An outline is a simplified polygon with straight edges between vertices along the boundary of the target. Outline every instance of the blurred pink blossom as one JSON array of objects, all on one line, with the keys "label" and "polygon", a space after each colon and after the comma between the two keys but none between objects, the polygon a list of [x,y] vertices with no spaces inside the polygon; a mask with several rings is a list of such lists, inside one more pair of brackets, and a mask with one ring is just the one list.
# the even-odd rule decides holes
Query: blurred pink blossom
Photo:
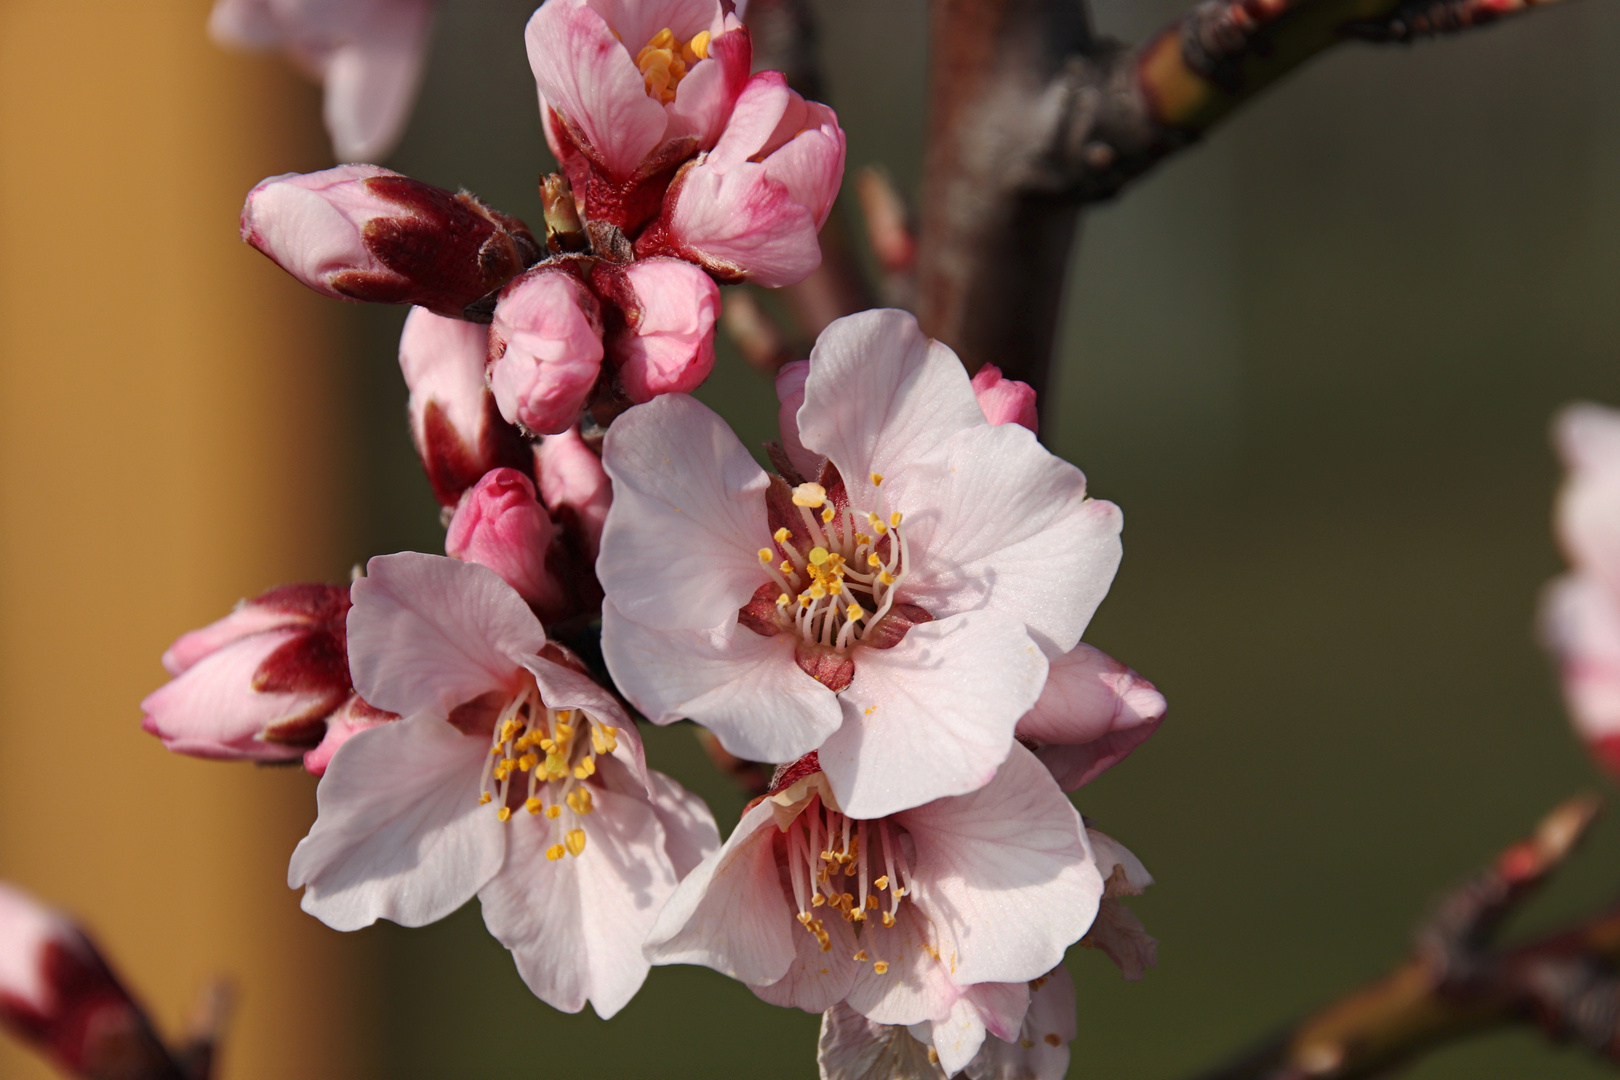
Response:
[{"label": "blurred pink blossom", "polygon": [[993,425],[1016,423],[1038,433],[1038,414],[1035,390],[1023,382],[1003,378],[1001,371],[996,365],[987,364],[976,373],[971,381],[974,392],[987,420]]}]

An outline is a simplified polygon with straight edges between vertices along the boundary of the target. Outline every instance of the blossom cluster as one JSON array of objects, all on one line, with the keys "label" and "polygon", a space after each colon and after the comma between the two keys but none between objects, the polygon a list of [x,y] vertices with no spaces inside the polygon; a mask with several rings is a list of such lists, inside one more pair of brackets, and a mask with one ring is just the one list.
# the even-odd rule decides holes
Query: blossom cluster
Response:
[{"label": "blossom cluster", "polygon": [[[688,395],[710,372],[720,283],[793,284],[817,266],[819,230],[840,184],[845,140],[831,109],[796,95],[776,71],[752,74],[749,34],[726,0],[548,0],[530,19],[526,40],[558,173],[542,181],[543,232],[479,202],[367,164],[265,180],[247,196],[242,237],[307,285],[331,297],[413,305],[399,344],[413,440],[447,523],[445,552],[378,555],[350,584],[275,588],[176,642],[162,660],[172,679],[144,701],[145,727],[173,751],[217,759],[302,762],[317,777],[318,820],[293,854],[288,875],[306,910],[334,928],[433,922],[475,897],[534,994],[561,1010],[617,1013],[657,964],[701,963],[741,980],[765,1001],[822,1014],[825,1076],[1062,1076],[1076,1023],[1064,952],[1084,939],[1135,978],[1153,962],[1154,942],[1120,901],[1152,881],[1136,856],[1082,820],[1068,796],[1128,755],[1160,725],[1166,701],[1148,681],[1080,639],[1119,566],[1121,513],[1037,441],[1034,391],[988,366],[975,375],[903,311],[869,311],[838,320],[776,379],[780,434],[764,470],[720,417]],[[636,720],[698,723],[735,757],[777,766],[724,844],[704,803],[646,762]],[[568,646],[599,633],[600,664]]]}]

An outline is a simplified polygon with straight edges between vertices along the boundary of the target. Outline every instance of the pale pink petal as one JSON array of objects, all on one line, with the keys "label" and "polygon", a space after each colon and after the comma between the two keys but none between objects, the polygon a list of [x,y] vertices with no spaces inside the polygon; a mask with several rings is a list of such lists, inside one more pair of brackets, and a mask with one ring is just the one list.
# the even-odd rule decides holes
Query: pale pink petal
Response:
[{"label": "pale pink petal", "polygon": [[892,650],[857,649],[854,682],[839,696],[844,722],[819,750],[820,762],[844,811],[856,818],[876,818],[941,797],[971,791],[989,781],[1009,751],[1016,722],[1038,696],[1048,668],[1044,655],[1017,623],[995,612],[973,612],[913,627]]},{"label": "pale pink petal", "polygon": [[718,0],[584,0],[622,38],[632,55],[662,29],[668,28],[680,41],[687,41],[698,33],[712,27],[720,11]]},{"label": "pale pink petal", "polygon": [[585,544],[587,556],[593,565],[599,553],[601,535],[612,498],[611,482],[602,466],[600,457],[585,444],[576,426],[563,432],[547,436],[535,447],[535,465],[542,499],[547,507],[562,520],[565,528],[578,530]]},{"label": "pale pink petal", "polygon": [[724,129],[707,160],[713,168],[724,172],[744,163],[765,150],[773,135],[783,124],[786,114],[793,110],[795,119],[802,121],[805,114],[804,99],[787,86],[786,77],[782,72],[767,70],[756,73],[749,79],[736,100]]},{"label": "pale pink petal", "polygon": [[700,864],[681,882],[659,915],[646,941],[645,952],[653,964],[691,963],[706,966],[751,985],[768,985],[782,978],[796,958],[795,931],[802,934],[782,887],[774,850],[774,805],[766,800],[746,813],[724,845]]},{"label": "pale pink petal", "polygon": [[539,622],[517,593],[488,568],[440,556],[404,552],[371,558],[366,576],[352,585],[353,601],[348,627],[350,663],[356,691],[372,705],[406,716],[426,711],[443,719],[455,707],[487,692],[512,686],[522,657],[535,655],[547,641]]},{"label": "pale pink petal", "polygon": [[631,50],[639,49],[648,38],[635,39],[640,29],[634,27],[621,45],[607,21],[583,0],[547,0],[531,17],[525,33],[529,62],[539,90],[551,107],[577,127],[609,174],[617,180],[628,179],[645,158],[663,141],[667,124],[665,107],[647,95],[642,75],[634,63]]},{"label": "pale pink petal", "polygon": [[917,885],[913,901],[930,918],[939,941],[941,962],[961,984],[1028,980],[1060,963],[1066,948],[1081,937],[1092,923],[1104,886],[1084,837],[1079,815],[1037,760],[1019,745],[1014,747],[992,782],[973,793],[937,801],[896,816],[897,823],[909,831],[917,847],[912,876]]},{"label": "pale pink petal", "polygon": [[[980,1012],[965,995],[958,998],[944,1019],[916,1024],[912,1033],[919,1038],[926,1034],[926,1040],[935,1050],[941,1069],[949,1076],[955,1076],[975,1057],[986,1038],[986,1026]],[[1024,989],[1027,998],[1027,985],[1021,984]]]},{"label": "pale pink petal", "polygon": [[1021,381],[1005,379],[997,366],[987,363],[974,375],[971,384],[985,418],[992,425],[1015,423],[1037,433],[1039,417],[1034,389]]},{"label": "pale pink petal", "polygon": [[1155,881],[1140,860],[1121,843],[1099,830],[1087,828],[1087,835],[1099,872],[1105,883],[1107,896],[1138,895]]},{"label": "pale pink petal", "polygon": [[576,423],[596,383],[603,358],[602,327],[598,302],[573,273],[543,265],[521,276],[502,289],[493,316],[489,337],[489,384],[504,420],[541,435],[562,432]]},{"label": "pale pink petal", "polygon": [[812,211],[794,201],[787,186],[772,177],[762,163],[744,162],[724,172],[696,166],[684,177],[670,220],[671,231],[682,248],[710,269],[732,278],[745,278],[765,287],[777,287],[801,281],[820,264],[817,225]]},{"label": "pale pink petal", "polygon": [[613,423],[604,442],[603,464],[613,481],[614,499],[604,530],[598,573],[608,597],[625,616],[652,628],[709,629],[731,620],[768,576],[761,568],[758,551],[772,542],[763,499],[769,480],[724,421],[705,406],[683,395],[666,395],[626,412]]},{"label": "pale pink petal", "polygon": [[677,878],[665,855],[663,830],[646,800],[599,788],[593,791],[595,810],[585,821],[586,845],[580,855],[548,860],[545,849],[562,841],[561,826],[545,818],[519,812],[510,819],[505,866],[479,893],[485,922],[493,936],[512,952],[519,971],[530,990],[543,1001],[564,1012],[578,1012],[589,999],[598,1016],[607,1019],[622,1009],[643,983],[650,966],[640,947],[659,910],[675,888]]},{"label": "pale pink petal", "polygon": [[336,274],[356,270],[387,276],[393,274],[367,249],[362,229],[372,218],[401,216],[399,204],[374,194],[361,182],[368,178],[399,175],[375,165],[346,165],[306,175],[289,173],[267,178],[254,187],[246,198],[241,220],[242,237],[307,286],[326,295],[339,298],[344,295],[331,283]]},{"label": "pale pink petal", "polygon": [[891,505],[905,513],[914,568],[906,577],[903,596],[940,618],[962,611],[991,608],[1021,620],[1051,658],[1071,650],[1107,592],[1120,561],[1122,516],[1115,504],[1085,497],[1085,479],[1080,470],[1045,451],[1029,431],[1017,425],[981,426],[958,434],[926,461],[912,465],[890,496]]},{"label": "pale pink petal", "polygon": [[799,360],[784,365],[777,374],[775,386],[780,406],[778,416],[781,444],[790,462],[805,480],[811,480],[820,476],[825,459],[820,455],[807,450],[800,440],[797,422],[797,414],[805,399],[805,386],[809,369],[809,360]]},{"label": "pale pink petal", "polygon": [[910,313],[887,309],[869,311],[835,320],[822,333],[812,352],[803,406],[798,415],[799,435],[807,450],[830,458],[843,476],[853,504],[876,509],[883,505],[869,480],[872,473],[883,475],[885,496],[903,495],[908,465],[917,462],[960,431],[986,425],[964,370],[952,350],[923,336]]},{"label": "pale pink petal", "polygon": [[1140,675],[1085,643],[1080,643],[1070,652],[1051,660],[1047,682],[1036,705],[1018,722],[1017,735],[1038,744],[1037,753],[1065,790],[1075,790],[1119,762],[1156,731],[1167,710],[1163,695]]},{"label": "pale pink petal", "polygon": [[927,1045],[913,1037],[904,1026],[880,1024],[870,1020],[847,1005],[840,1004],[827,1011],[823,1017],[817,1056],[822,1080],[949,1080],[943,1070],[929,1060]]},{"label": "pale pink petal", "polygon": [[718,286],[701,268],[679,259],[661,257],[636,260],[625,271],[639,308],[628,328],[613,339],[614,358],[622,386],[632,402],[641,403],[667,393],[691,393],[706,379],[714,365],[714,328],[721,304]]},{"label": "pale pink petal", "polygon": [[[677,88],[675,100],[666,107],[668,120],[665,138],[673,138],[688,135],[696,137],[699,150],[713,147],[725,129],[734,105],[748,78],[752,57],[749,35],[739,27],[734,16],[721,25],[730,27],[710,38],[707,58],[692,67]],[[718,5],[710,4],[710,16]]]},{"label": "pale pink petal", "polygon": [[202,628],[187,633],[178,638],[162,656],[161,663],[169,675],[179,675],[202,660],[223,648],[248,637],[274,630],[311,625],[314,620],[309,613],[271,605],[242,602],[228,615]]},{"label": "pale pink petal", "polygon": [[461,444],[477,448],[488,420],[487,405],[488,391],[484,374],[488,353],[488,327],[476,323],[437,315],[421,307],[412,307],[403,327],[399,344],[399,363],[410,394],[409,409],[413,435],[419,450],[426,457],[427,409],[436,403],[441,422],[460,437]]},{"label": "pale pink petal", "polygon": [[304,754],[303,764],[306,771],[318,778],[323,776],[338,748],[361,732],[383,724],[399,720],[400,716],[370,707],[356,694],[351,693],[347,701],[327,719],[325,733],[318,745]]},{"label": "pale pink petal", "polygon": [[405,129],[420,81],[423,63],[433,24],[434,0],[395,0],[374,10],[363,31],[335,51],[326,65],[324,115],[339,160],[376,160],[389,153]]},{"label": "pale pink petal", "polygon": [[61,1004],[49,977],[46,952],[53,945],[89,959],[91,954],[83,935],[70,920],[19,890],[0,881],[0,998],[10,998],[41,1014],[55,1013]]},{"label": "pale pink petal", "polygon": [[524,658],[523,664],[533,675],[543,701],[552,709],[581,709],[593,715],[599,721],[615,728],[617,745],[612,754],[631,771],[642,788],[644,797],[652,794],[651,780],[645,763],[644,748],[636,726],[613,695],[587,676],[567,666],[542,657],[534,656]]},{"label": "pale pink petal", "polygon": [[981,983],[966,987],[963,997],[977,1009],[988,1033],[1005,1040],[1015,1039],[1028,1010],[1031,998],[1030,983],[1020,981],[1012,983]]},{"label": "pale pink petal", "polygon": [[815,936],[796,922],[790,921],[796,954],[785,975],[769,985],[753,985],[749,988],[760,998],[770,1004],[816,1013],[824,1012],[846,998],[861,966],[852,959],[859,946],[849,925],[835,913],[829,913],[823,921],[831,947],[824,952]]},{"label": "pale pink petal", "polygon": [[665,852],[678,879],[684,879],[706,858],[715,853],[720,845],[719,833],[711,811],[703,800],[661,772],[649,771],[653,793],[653,809],[664,831]]},{"label": "pale pink petal", "polygon": [[795,661],[793,635],[761,636],[734,622],[717,630],[651,630],[625,617],[610,600],[603,605],[602,651],[617,686],[642,713],[658,725],[689,718],[712,730],[728,752],[750,761],[790,762],[817,746],[840,725],[840,706],[834,693],[802,671]]},{"label": "pale pink petal", "polygon": [[832,110],[818,103],[808,103],[810,107],[809,125],[769,155],[762,164],[771,179],[785,186],[792,201],[807,210],[817,232],[824,225],[841,186],[845,159],[845,137]]},{"label": "pale pink petal", "polygon": [[[903,903],[899,909],[894,927],[869,926],[863,934],[861,944],[873,962],[860,964],[847,999],[851,1007],[880,1023],[911,1024],[944,1019],[960,994],[947,969],[939,960],[940,935],[914,903]],[[886,961],[890,967],[882,974],[876,973],[876,961]]]},{"label": "pale pink petal", "polygon": [[1072,977],[1062,965],[1033,983],[1029,1009],[1018,1038],[1013,1040],[987,1039],[974,1061],[963,1072],[967,1080],[1061,1080],[1069,1074],[1070,1044],[1077,1037],[1076,998]]},{"label": "pale pink petal", "polygon": [[1552,583],[1544,594],[1541,612],[1542,638],[1560,662],[1565,703],[1578,732],[1590,743],[1620,736],[1620,601],[1605,582],[1588,575],[1568,575]]},{"label": "pale pink petal", "polygon": [[288,876],[289,888],[305,887],[302,908],[336,930],[354,930],[383,918],[407,926],[421,926],[447,916],[476,894],[501,868],[506,842],[502,824],[488,808],[479,805],[480,779],[488,745],[487,738],[464,735],[438,717],[418,716],[368,730],[349,740],[333,758],[317,790],[318,819],[292,855]]}]

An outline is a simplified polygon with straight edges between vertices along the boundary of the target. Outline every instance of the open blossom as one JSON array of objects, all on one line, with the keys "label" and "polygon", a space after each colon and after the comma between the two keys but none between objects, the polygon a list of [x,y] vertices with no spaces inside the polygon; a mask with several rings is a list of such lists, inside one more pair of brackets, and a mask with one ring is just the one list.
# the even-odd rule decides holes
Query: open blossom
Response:
[{"label": "open blossom", "polygon": [[615,699],[576,668],[567,653],[547,641],[540,623],[516,592],[486,567],[436,556],[405,553],[374,558],[354,588],[348,643],[356,687],[365,698],[406,718],[354,734],[334,755],[317,791],[318,819],[291,859],[289,885],[306,888],[302,907],[336,929],[357,929],[383,917],[410,927],[437,921],[477,894],[490,932],[512,952],[520,973],[534,994],[561,1010],[578,1012],[588,999],[603,1018],[617,1012],[640,986],[649,967],[639,948],[657,912],[682,875],[715,848],[719,839],[706,807],[672,781],[645,768],[639,737]]},{"label": "open blossom", "polygon": [[346,652],[345,620],[350,606],[347,587],[306,583],[279,587],[238,605],[229,616],[179,638],[161,658],[172,679],[142,701],[143,729],[159,737],[171,751],[205,758],[292,762],[322,741],[328,717],[352,696]]},{"label": "open blossom", "polygon": [[393,148],[404,128],[417,91],[437,0],[218,0],[208,20],[210,35],[221,44],[254,49],[279,49],[325,86],[324,116],[336,157],[345,161],[381,159]]},{"label": "open blossom", "polygon": [[488,378],[503,418],[527,431],[540,434],[561,432],[576,423],[597,382],[604,353],[602,316],[598,301],[571,269],[542,264],[503,288],[495,308],[489,336]]},{"label": "open blossom", "polygon": [[501,467],[527,468],[530,450],[518,430],[503,420],[485,376],[489,334],[486,326],[434,314],[417,306],[407,316],[399,344],[399,363],[409,391],[408,409],[413,441],[441,506],[454,507],[463,493],[491,470]]},{"label": "open blossom", "polygon": [[629,231],[655,215],[669,171],[694,153],[715,146],[750,71],[752,52],[748,35],[729,4],[716,0],[547,0],[534,14],[525,30],[528,56],[540,95],[548,140],[591,217]]},{"label": "open blossom", "polygon": [[945,1020],[965,987],[980,983],[1021,983],[1050,970],[1092,923],[1104,887],[1077,813],[1033,756],[1016,746],[990,782],[976,791],[869,820],[845,813],[812,755],[784,772],[774,791],[750,809],[722,848],[704,861],[675,891],[646,942],[655,963],[701,963],[741,980],[765,1001],[819,1013],[841,1002],[879,1024],[909,1024]]},{"label": "open blossom", "polygon": [[524,223],[490,209],[469,193],[452,193],[372,165],[346,165],[310,174],[289,173],[268,178],[250,190],[241,215],[241,237],[308,287],[333,298],[416,305],[455,319],[476,314],[476,305],[540,257],[540,249]]},{"label": "open blossom", "polygon": [[845,160],[845,137],[832,109],[792,92],[781,72],[757,73],[747,84],[717,145],[682,171],[667,193],[663,217],[637,240],[637,254],[671,253],[696,261],[725,280],[750,280],[769,288],[800,282],[821,263],[817,237],[839,190]]},{"label": "open blossom", "polygon": [[1038,701],[1051,659],[1071,651],[1107,589],[1120,558],[1118,509],[1087,497],[1082,473],[1046,452],[1022,426],[987,424],[960,363],[948,348],[924,338],[905,312],[872,311],[838,320],[824,332],[811,357],[795,437],[822,465],[818,476],[795,485],[766,475],[718,417],[692,399],[672,394],[631,410],[614,422],[603,455],[615,491],[597,567],[605,590],[603,652],[620,688],[656,723],[688,717],[712,729],[729,752],[751,760],[784,761],[815,748],[839,803],[853,815],[875,817],[985,784],[1006,756],[1017,721]]},{"label": "open blossom", "polygon": [[1554,426],[1555,443],[1569,473],[1556,510],[1556,533],[1573,571],[1550,585],[1542,601],[1543,638],[1560,663],[1566,704],[1576,728],[1596,758],[1611,772],[1620,775],[1620,411],[1583,403],[1563,410]]}]

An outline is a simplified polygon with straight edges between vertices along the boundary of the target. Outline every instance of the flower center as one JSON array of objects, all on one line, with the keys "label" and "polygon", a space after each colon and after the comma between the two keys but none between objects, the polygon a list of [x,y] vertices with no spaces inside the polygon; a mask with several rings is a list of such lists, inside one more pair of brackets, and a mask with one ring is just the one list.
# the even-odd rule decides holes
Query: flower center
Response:
[{"label": "flower center", "polygon": [[[872,961],[875,974],[886,974],[899,945],[877,931],[895,928],[902,899],[911,893],[912,879],[910,865],[900,842],[903,831],[884,817],[875,821],[854,820],[827,806],[817,794],[787,828],[784,845],[800,924],[817,939],[821,951],[831,951],[832,941],[816,909],[830,909],[854,927],[861,947],[852,958],[860,962]],[[887,892],[886,905],[878,894]],[[869,921],[869,913],[876,914],[876,921]]]},{"label": "flower center", "polygon": [[635,60],[638,68],[643,75],[647,95],[665,104],[673,102],[680,82],[697,62],[707,58],[710,35],[708,31],[701,31],[683,45],[668,27],[656,33],[636,55]]},{"label": "flower center", "polygon": [[[480,805],[496,805],[500,821],[509,821],[515,804],[548,821],[555,841],[547,848],[547,857],[554,861],[567,855],[579,856],[587,844],[583,821],[594,809],[590,783],[596,772],[596,756],[611,753],[616,747],[616,729],[583,710],[556,710],[545,706],[532,683],[507,704],[495,721],[491,746],[481,778]],[[526,788],[513,784],[519,777]]]},{"label": "flower center", "polygon": [[[761,548],[758,553],[762,566],[782,590],[775,603],[781,617],[806,644],[828,646],[841,652],[861,641],[895,604],[896,592],[909,569],[909,553],[901,528],[902,515],[895,511],[886,520],[874,512],[851,507],[835,508],[822,485],[810,481],[793,489],[792,500],[804,522],[810,547],[802,552],[785,526],[774,533],[775,548]],[[873,474],[873,485],[881,484],[882,477]]]}]

